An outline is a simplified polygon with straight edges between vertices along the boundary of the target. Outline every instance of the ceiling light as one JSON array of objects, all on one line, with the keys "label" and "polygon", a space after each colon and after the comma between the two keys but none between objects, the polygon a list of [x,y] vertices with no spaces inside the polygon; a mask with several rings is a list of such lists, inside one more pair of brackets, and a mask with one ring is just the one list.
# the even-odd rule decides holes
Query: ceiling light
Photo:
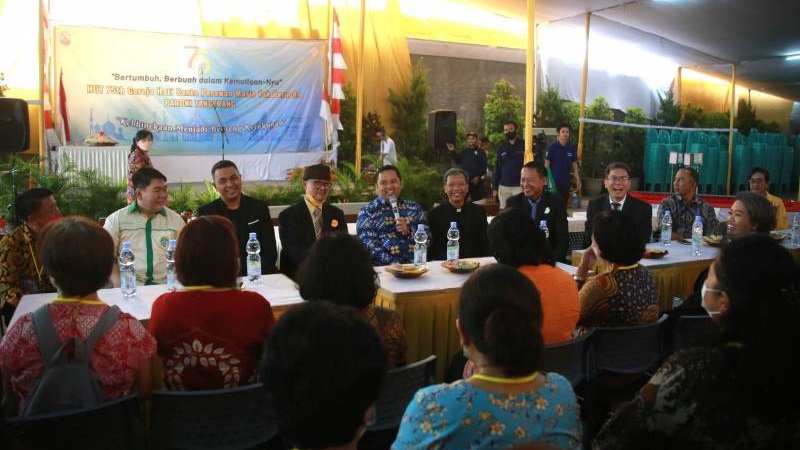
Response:
[{"label": "ceiling light", "polygon": [[800,54],[794,54],[796,55],[791,55],[786,57],[786,60],[789,61],[800,60]]}]

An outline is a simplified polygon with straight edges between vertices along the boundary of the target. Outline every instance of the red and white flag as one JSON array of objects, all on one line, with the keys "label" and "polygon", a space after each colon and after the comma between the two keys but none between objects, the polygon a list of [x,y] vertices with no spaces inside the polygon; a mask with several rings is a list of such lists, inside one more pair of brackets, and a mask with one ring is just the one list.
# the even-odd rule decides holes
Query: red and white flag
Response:
[{"label": "red and white flag", "polygon": [[71,140],[70,128],[68,114],[66,94],[63,79],[63,70],[59,77],[59,93],[58,97],[59,108],[60,126],[62,134],[62,142],[67,143]]},{"label": "red and white flag", "polygon": [[61,145],[58,135],[55,130],[52,112],[50,87],[53,58],[50,45],[52,41],[51,31],[49,27],[48,10],[43,0],[40,4],[40,10],[42,25],[42,69],[43,73],[41,90],[43,110],[43,119],[45,127],[45,142],[47,150],[52,148]]},{"label": "red and white flag", "polygon": [[331,150],[328,160],[332,165],[336,166],[339,143],[337,130],[343,130],[340,118],[341,107],[339,102],[345,98],[342,87],[344,82],[343,72],[347,67],[342,54],[338,17],[334,7],[333,12],[333,21],[329,40],[328,53],[328,82],[323,87],[320,115],[325,122],[326,142],[331,144]]}]

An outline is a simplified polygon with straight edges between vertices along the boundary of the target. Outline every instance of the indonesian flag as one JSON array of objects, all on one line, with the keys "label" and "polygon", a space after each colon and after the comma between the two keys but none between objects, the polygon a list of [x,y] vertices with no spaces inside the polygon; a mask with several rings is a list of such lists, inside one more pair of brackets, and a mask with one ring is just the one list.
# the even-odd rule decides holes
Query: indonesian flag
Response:
[{"label": "indonesian flag", "polygon": [[66,94],[63,81],[63,70],[59,77],[59,113],[62,132],[63,137],[62,141],[65,143],[69,142],[71,138],[70,128],[68,116],[67,103]]},{"label": "indonesian flag", "polygon": [[45,129],[45,137],[46,147],[50,149],[61,144],[59,137],[55,130],[52,112],[50,82],[53,57],[50,46],[52,40],[51,31],[49,27],[48,10],[43,0],[40,7],[42,26],[42,68],[43,72],[42,81],[42,92],[43,118]]},{"label": "indonesian flag", "polygon": [[328,58],[330,63],[330,95],[331,93],[330,105],[331,115],[334,127],[338,130],[344,130],[340,120],[340,114],[341,110],[340,103],[345,97],[343,90],[344,78],[344,72],[347,68],[342,52],[342,47],[339,29],[339,23],[335,8],[333,10],[333,23],[330,37]]}]

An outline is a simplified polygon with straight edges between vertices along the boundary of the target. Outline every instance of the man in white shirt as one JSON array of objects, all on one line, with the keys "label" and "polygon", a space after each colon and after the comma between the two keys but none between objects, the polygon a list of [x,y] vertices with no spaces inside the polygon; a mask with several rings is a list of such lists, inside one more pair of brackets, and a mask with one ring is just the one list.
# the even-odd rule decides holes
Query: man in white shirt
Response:
[{"label": "man in white shirt", "polygon": [[376,136],[380,143],[379,161],[381,166],[390,165],[395,165],[397,162],[397,154],[394,141],[386,135],[384,130],[382,129],[376,131]]}]

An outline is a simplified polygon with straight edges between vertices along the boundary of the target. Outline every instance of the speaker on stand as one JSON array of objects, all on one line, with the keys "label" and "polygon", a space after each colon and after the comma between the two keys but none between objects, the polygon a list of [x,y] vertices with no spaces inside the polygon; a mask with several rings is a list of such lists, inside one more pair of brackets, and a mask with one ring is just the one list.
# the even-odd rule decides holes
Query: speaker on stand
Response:
[{"label": "speaker on stand", "polygon": [[[18,99],[0,97],[0,155],[8,155],[29,149],[30,145],[30,128],[28,110],[28,104],[24,100]],[[13,194],[11,197],[11,204],[7,205],[7,211],[14,212],[13,203],[17,195],[16,173],[17,171],[12,157],[10,167],[6,173],[1,173],[0,176],[10,175],[11,186]]]}]

